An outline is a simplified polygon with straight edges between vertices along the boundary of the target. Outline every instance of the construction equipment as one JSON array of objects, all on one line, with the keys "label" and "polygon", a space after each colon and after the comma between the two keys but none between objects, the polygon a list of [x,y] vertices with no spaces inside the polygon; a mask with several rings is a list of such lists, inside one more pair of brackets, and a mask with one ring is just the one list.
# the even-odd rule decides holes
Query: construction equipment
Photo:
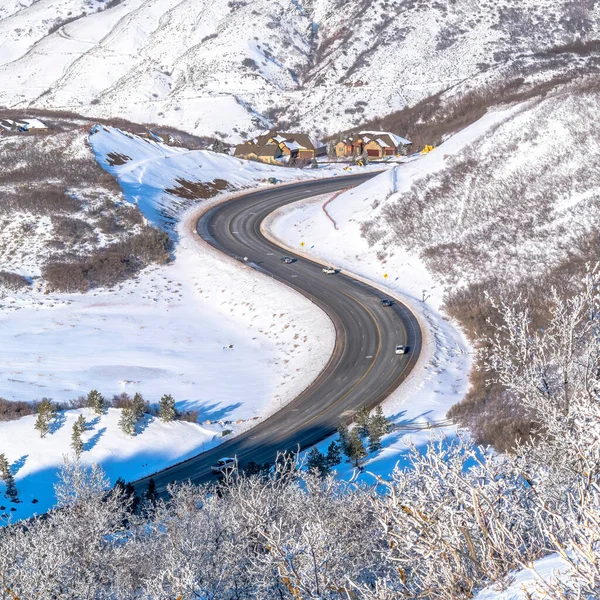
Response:
[{"label": "construction equipment", "polygon": [[434,148],[434,147],[430,145],[426,145],[420,153],[421,155],[425,155],[432,151]]},{"label": "construction equipment", "polygon": [[364,167],[365,165],[364,161],[361,159],[360,159],[355,162],[356,166],[360,167]]}]

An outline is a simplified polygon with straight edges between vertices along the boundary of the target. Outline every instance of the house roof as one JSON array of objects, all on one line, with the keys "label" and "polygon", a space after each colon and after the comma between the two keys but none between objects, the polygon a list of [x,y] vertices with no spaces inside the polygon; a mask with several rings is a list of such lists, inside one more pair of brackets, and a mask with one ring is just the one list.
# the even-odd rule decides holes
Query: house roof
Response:
[{"label": "house roof", "polygon": [[299,144],[303,149],[316,150],[325,147],[324,143],[310,135],[305,133],[280,133],[279,135],[283,136],[286,140],[295,142]]},{"label": "house roof", "polygon": [[236,146],[234,153],[234,156],[245,156],[250,154],[254,154],[260,157],[272,157],[276,158],[280,152],[279,146],[275,144],[266,144],[258,145],[250,143],[245,143]]},{"label": "house roof", "polygon": [[247,143],[236,145],[234,152],[234,156],[240,156],[256,152],[257,148],[255,144],[247,142]]},{"label": "house roof", "polygon": [[257,155],[261,157],[276,157],[280,149],[278,145],[272,144],[266,144],[254,150]]},{"label": "house roof", "polygon": [[290,151],[304,149],[306,148],[297,142],[292,140],[284,140],[283,143]]},{"label": "house roof", "polygon": [[34,118],[29,118],[25,119],[22,119],[23,123],[30,129],[47,129],[47,125],[38,119]]},{"label": "house roof", "polygon": [[398,147],[404,145],[409,145],[413,143],[409,140],[397,135],[391,132],[379,131],[363,131],[358,135],[369,135],[382,140],[390,146]]}]

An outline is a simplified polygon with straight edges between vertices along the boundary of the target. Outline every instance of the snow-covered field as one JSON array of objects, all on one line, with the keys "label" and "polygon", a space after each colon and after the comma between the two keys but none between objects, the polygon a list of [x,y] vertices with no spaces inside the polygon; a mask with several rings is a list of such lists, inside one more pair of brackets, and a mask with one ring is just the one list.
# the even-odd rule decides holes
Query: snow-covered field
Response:
[{"label": "snow-covered field", "polygon": [[[173,394],[181,410],[198,410],[200,421],[228,421],[220,424],[161,423],[154,421],[130,440],[117,427],[118,411],[112,410],[94,424],[86,436],[94,441],[81,457],[86,462],[100,462],[112,478],[136,479],[211,445],[223,429],[246,428],[252,418],[266,416],[299,394],[325,365],[333,347],[333,328],[327,316],[299,294],[238,264],[224,261],[194,235],[192,208],[173,232],[177,242],[172,265],[151,267],[113,289],[98,289],[87,294],[45,294],[42,286],[16,293],[5,293],[0,305],[0,398],[34,400],[46,397],[65,402],[96,388],[109,398],[114,394],[140,392],[153,404],[165,393]],[[121,180],[129,201],[137,203],[151,221],[172,227],[182,215],[186,205],[163,191],[178,177],[195,175],[195,180],[212,181],[217,173],[239,187],[255,186],[274,169],[206,152],[188,153],[129,137],[116,130],[104,130],[90,137],[100,161],[105,158],[107,148],[130,155],[128,163],[112,169]],[[42,440],[33,428],[33,418],[28,417],[16,422],[0,423],[0,452],[5,452],[15,474],[22,504],[17,505],[16,516],[24,517],[49,507],[53,498],[50,483],[64,455],[70,453],[71,425],[78,411],[66,411],[65,420],[54,425],[55,431]],[[278,169],[277,174],[293,179],[303,175],[290,169]]]}]

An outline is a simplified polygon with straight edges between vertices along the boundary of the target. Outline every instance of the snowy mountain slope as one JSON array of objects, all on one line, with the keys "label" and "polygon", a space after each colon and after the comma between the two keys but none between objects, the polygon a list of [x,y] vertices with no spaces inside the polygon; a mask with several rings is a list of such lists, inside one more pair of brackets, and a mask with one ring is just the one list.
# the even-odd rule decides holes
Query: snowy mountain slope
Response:
[{"label": "snowy mountain slope", "polygon": [[[570,0],[510,0],[497,4],[474,4],[468,0],[445,2],[315,0],[256,0],[252,2],[217,0],[127,0],[114,7],[76,19],[46,37],[49,22],[58,22],[45,0],[0,17],[0,105],[55,107],[100,116],[123,116],[134,120],[170,124],[202,135],[221,135],[235,141],[274,123],[331,133],[389,113],[519,56],[543,52],[555,46],[597,38],[600,9],[592,0],[575,3]],[[75,0],[60,0],[59,14],[89,12],[99,5],[80,7]],[[36,25],[26,30],[23,24],[33,21]]]},{"label": "snowy mountain slope", "polygon": [[[109,399],[115,394],[140,392],[153,404],[165,393],[173,394],[181,411],[197,410],[199,423],[162,424],[148,415],[137,435],[129,437],[118,428],[120,410],[112,409],[97,419],[84,409],[89,424],[82,461],[102,463],[113,482],[119,475],[135,480],[220,442],[222,430],[240,431],[297,396],[323,368],[333,350],[334,334],[330,319],[295,291],[221,258],[214,250],[201,246],[190,222],[178,223],[185,208],[226,190],[210,185],[221,179],[234,189],[260,185],[269,176],[291,179],[333,173],[326,169],[301,171],[246,162],[224,155],[171,147],[110,127],[96,127],[91,136],[89,122],[55,118],[51,132],[37,135],[14,134],[0,135],[0,276],[5,269],[23,276],[32,283],[15,289],[0,285],[0,396],[5,402],[39,400],[44,397],[65,403],[96,388]],[[134,233],[145,220],[130,204],[137,204],[148,220],[168,228],[176,242],[170,264],[151,265],[112,286],[97,286],[87,293],[55,291],[44,283],[43,264],[59,256],[75,260]],[[61,411],[48,436],[42,439],[33,427],[35,416],[0,423],[0,453],[5,453],[14,472],[21,500],[12,516],[21,519],[46,510],[55,502],[51,488],[64,455],[70,454],[71,427],[80,410]],[[183,198],[165,191],[184,178],[195,184],[191,189],[202,197]],[[82,201],[73,208],[68,200],[50,202],[49,181]],[[115,232],[110,217],[136,214],[138,219]],[[59,240],[56,222],[79,223]],[[122,189],[97,164],[93,153],[103,165],[120,179]],[[12,198],[22,187],[35,193],[33,201],[28,194]],[[75,239],[81,229],[87,236],[81,244]]]}]

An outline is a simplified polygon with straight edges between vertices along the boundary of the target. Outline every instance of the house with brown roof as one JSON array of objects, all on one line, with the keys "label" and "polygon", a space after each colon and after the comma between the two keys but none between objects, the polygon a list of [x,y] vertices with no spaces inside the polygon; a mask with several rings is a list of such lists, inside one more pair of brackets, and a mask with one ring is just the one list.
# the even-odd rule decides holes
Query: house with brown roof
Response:
[{"label": "house with brown roof", "polygon": [[255,138],[237,146],[233,155],[240,158],[249,158],[271,163],[282,164],[294,159],[311,160],[316,157],[326,155],[327,151],[326,145],[310,135],[301,133],[281,133],[271,130]]},{"label": "house with brown roof", "polygon": [[370,158],[376,159],[407,154],[412,143],[408,140],[391,132],[375,131],[364,131],[339,141],[336,145],[336,156],[342,158],[346,158],[366,155]]}]

